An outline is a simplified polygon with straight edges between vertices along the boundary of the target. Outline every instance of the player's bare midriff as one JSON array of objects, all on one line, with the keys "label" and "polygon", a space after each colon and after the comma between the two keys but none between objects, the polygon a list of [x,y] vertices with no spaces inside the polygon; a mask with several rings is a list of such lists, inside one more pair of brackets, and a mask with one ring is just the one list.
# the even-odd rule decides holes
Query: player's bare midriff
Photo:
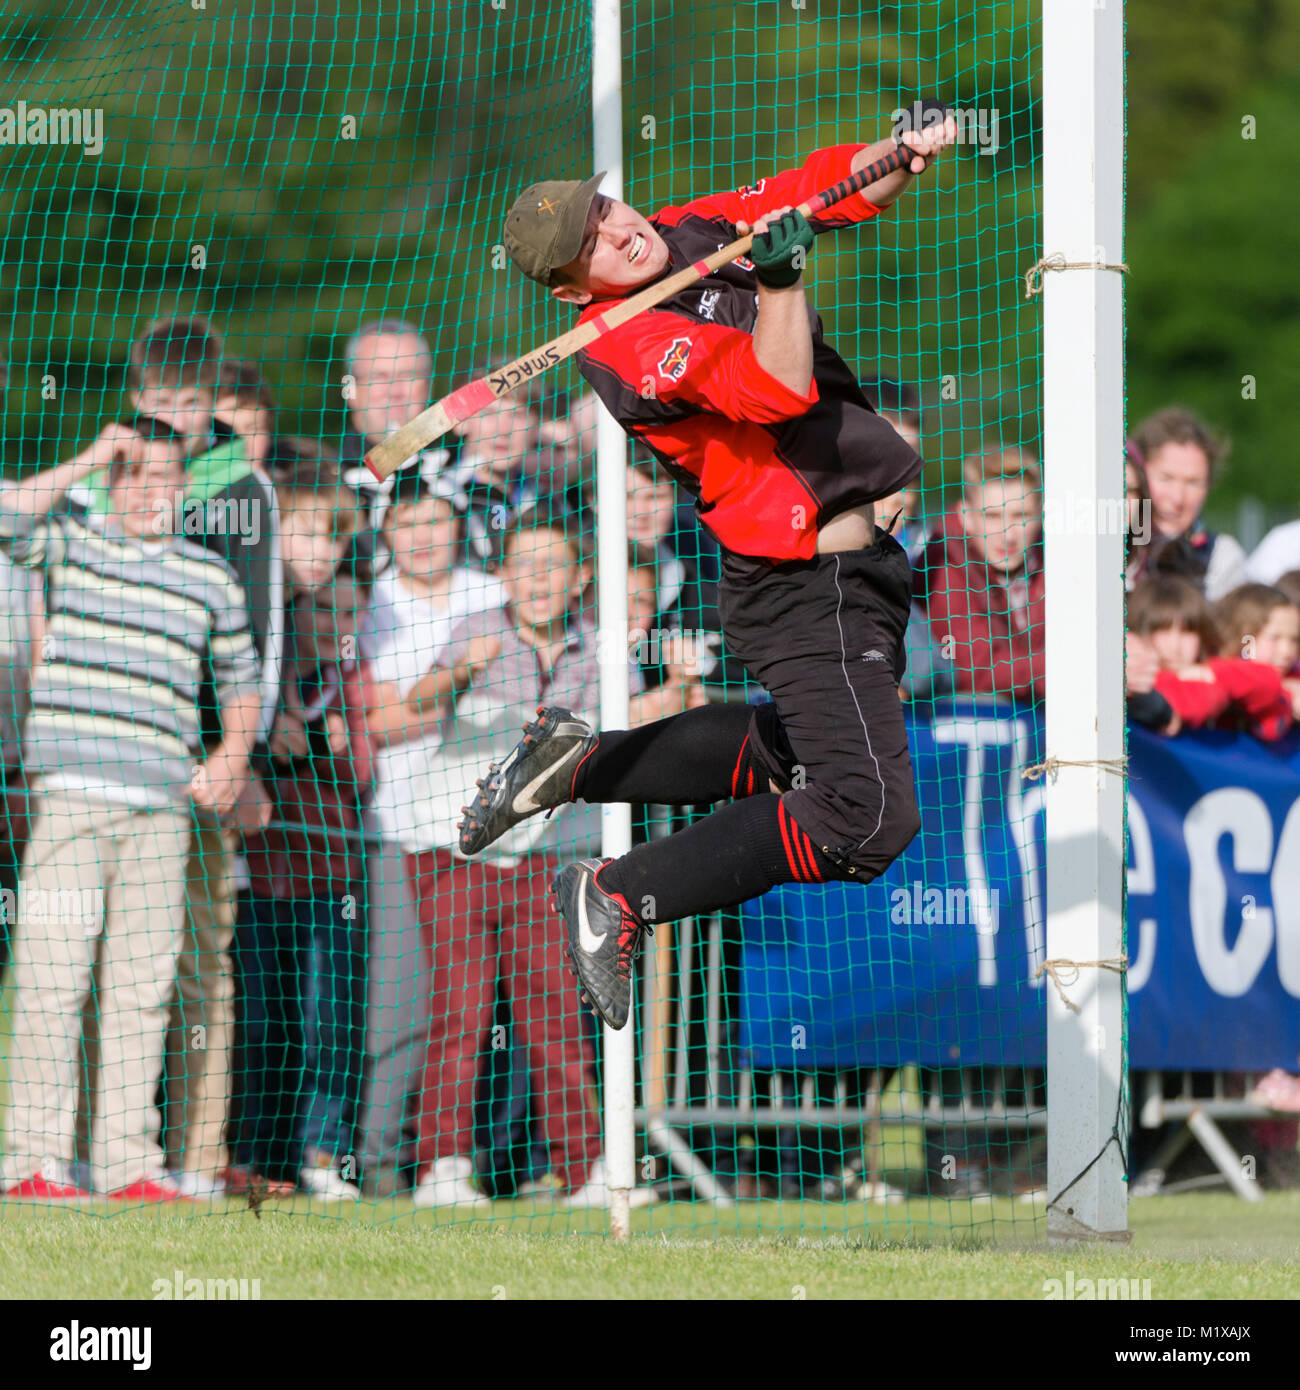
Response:
[{"label": "player's bare midriff", "polygon": [[874,504],[868,503],[838,513],[822,525],[818,536],[817,553],[826,554],[866,548],[874,543],[875,533]]}]

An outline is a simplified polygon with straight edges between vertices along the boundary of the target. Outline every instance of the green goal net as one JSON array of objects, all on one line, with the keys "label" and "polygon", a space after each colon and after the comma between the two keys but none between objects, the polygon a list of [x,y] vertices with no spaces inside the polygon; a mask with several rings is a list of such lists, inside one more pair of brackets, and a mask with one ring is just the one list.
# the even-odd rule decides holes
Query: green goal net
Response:
[{"label": "green goal net", "polygon": [[[0,1007],[0,1220],[19,1205],[110,1213],[165,1200],[192,1214],[254,1206],[346,1219],[490,1223],[546,1233],[606,1230],[611,1196],[599,1031],[566,967],[564,926],[547,902],[558,869],[601,853],[602,807],[580,803],[523,823],[473,859],[458,853],[460,811],[542,705],[598,718],[602,652],[595,576],[626,567],[631,728],[709,705],[758,713],[771,699],[721,633],[719,541],[662,467],[662,435],[628,444],[626,554],[599,539],[595,394],[573,360],[498,400],[378,484],[364,454],[427,405],[573,326],[575,310],[520,275],[504,240],[504,214],[528,183],[592,176],[593,25],[588,5],[492,0],[432,12],[410,4],[93,4],[75,25],[31,0],[13,0],[0,43],[0,313],[6,362],[1,509],[5,838]],[[1039,253],[1039,10],[1030,0],[844,7],[803,0],[726,5],[657,0],[622,7],[623,200],[645,216],[761,180],[921,124],[921,97],[951,106],[958,142],[884,214],[817,239],[805,283],[826,341],[925,469],[876,516],[908,551],[915,582],[901,689],[921,830],[877,882],[785,882],[760,899],[659,924],[636,962],[633,1231],[892,1239],[1041,1233],[1046,1187],[1043,830],[1042,751],[1041,306],[1023,280]],[[713,805],[635,805],[633,842],[653,843],[704,821]]]}]

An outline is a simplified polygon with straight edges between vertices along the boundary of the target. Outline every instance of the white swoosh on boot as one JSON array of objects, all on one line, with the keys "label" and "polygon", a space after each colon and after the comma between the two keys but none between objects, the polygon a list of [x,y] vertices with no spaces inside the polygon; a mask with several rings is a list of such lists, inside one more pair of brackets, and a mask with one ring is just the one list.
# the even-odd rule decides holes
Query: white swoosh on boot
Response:
[{"label": "white swoosh on boot", "polygon": [[[590,927],[587,911],[586,898],[587,884],[584,884],[579,894],[578,913],[579,941],[583,950],[589,954],[596,954],[609,936],[607,931],[597,936]],[[594,888],[594,874],[589,881]]]},{"label": "white swoosh on boot", "polygon": [[516,815],[528,815],[547,808],[534,801],[534,793],[540,784],[557,773],[565,764],[582,751],[580,744],[570,749],[563,758],[545,769],[519,791],[514,798],[512,808]]}]

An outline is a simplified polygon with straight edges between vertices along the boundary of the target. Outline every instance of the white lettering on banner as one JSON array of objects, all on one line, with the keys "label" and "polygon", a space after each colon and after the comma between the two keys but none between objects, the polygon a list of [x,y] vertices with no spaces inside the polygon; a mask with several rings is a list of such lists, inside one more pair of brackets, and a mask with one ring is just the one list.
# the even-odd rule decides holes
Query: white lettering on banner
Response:
[{"label": "white lettering on banner", "polygon": [[1241,918],[1236,944],[1229,949],[1226,937],[1227,884],[1219,861],[1219,843],[1225,835],[1232,838],[1232,866],[1237,873],[1267,873],[1272,865],[1273,829],[1268,809],[1260,797],[1244,788],[1228,787],[1210,791],[1194,804],[1183,822],[1190,869],[1189,911],[1194,949],[1206,982],[1220,995],[1235,999],[1249,992],[1271,950],[1273,939],[1273,914],[1271,908],[1257,904],[1253,916]]},{"label": "white lettering on banner", "polygon": [[[1128,824],[1133,863],[1127,872],[1128,897],[1152,895],[1156,892],[1155,858],[1149,823],[1137,797],[1128,796]],[[1138,925],[1138,946],[1135,954],[1133,946],[1131,917],[1128,950],[1131,961],[1127,974],[1127,987],[1130,995],[1140,991],[1149,980],[1155,959],[1157,923],[1155,917],[1141,919]]]},{"label": "white lettering on banner", "polygon": [[[935,725],[932,731],[936,743],[960,744],[967,750],[964,790],[963,844],[968,885],[976,902],[983,905],[990,902],[983,843],[984,788],[984,750],[986,746],[1002,746],[1014,742],[1016,721],[994,718],[958,718]],[[978,984],[990,988],[997,984],[996,937],[997,928],[996,902],[989,917],[977,922]],[[996,788],[993,804],[1002,800],[1002,788]]]},{"label": "white lettering on banner", "polygon": [[1026,784],[1021,771],[1031,762],[1030,730],[1026,720],[1016,720],[1015,761],[1010,771],[1010,787],[1006,796],[1006,809],[1010,830],[1016,845],[1023,888],[1022,913],[1026,944],[1026,960],[1031,983],[1040,988],[1046,983],[1046,977],[1037,973],[1040,966],[1046,959],[1045,922],[1039,846],[1045,837],[1045,827],[1040,820],[1045,811],[1046,779]]},{"label": "white lettering on banner", "polygon": [[[1207,792],[1191,806],[1182,824],[1189,869],[1187,912],[1196,960],[1209,988],[1223,998],[1238,998],[1252,990],[1276,945],[1278,979],[1289,996],[1300,999],[1300,798],[1293,802],[1274,844],[1272,813],[1258,793],[1243,787],[1222,787]],[[964,752],[963,819],[964,868],[976,937],[979,986],[998,985],[996,938],[1001,898],[990,886],[985,836],[1002,823],[1018,853],[1027,982],[1040,989],[1046,980],[1033,974],[1046,955],[1042,850],[1045,783],[1023,783],[1021,772],[1031,755],[1032,724],[1026,720],[975,714],[936,721],[930,728],[935,745],[956,745]],[[1137,794],[1128,796],[1129,863],[1127,874],[1129,946],[1128,993],[1137,994],[1150,982],[1160,941],[1170,950],[1179,940],[1177,932],[1158,937],[1159,867],[1151,825]],[[1231,897],[1219,853],[1225,836],[1230,839],[1231,874],[1268,876],[1271,897],[1243,912],[1236,888]],[[1012,754],[1005,782],[987,762],[986,751],[1009,745]]]},{"label": "white lettering on banner", "polygon": [[1281,985],[1291,996],[1300,998],[1300,799],[1291,805],[1279,837],[1273,872],[1270,882],[1275,923],[1278,973]]}]

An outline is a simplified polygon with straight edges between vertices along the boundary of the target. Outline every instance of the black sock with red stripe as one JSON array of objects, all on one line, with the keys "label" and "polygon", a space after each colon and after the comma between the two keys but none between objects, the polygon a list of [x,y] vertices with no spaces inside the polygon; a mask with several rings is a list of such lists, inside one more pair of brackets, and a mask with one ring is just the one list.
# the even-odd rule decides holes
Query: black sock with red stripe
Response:
[{"label": "black sock with red stripe", "polygon": [[597,744],[575,770],[573,799],[596,803],[621,802],[684,805],[705,804],[768,789],[766,775],[754,764],[748,738],[752,709],[740,704],[710,704],[631,730],[600,733]]},{"label": "black sock with red stripe", "polygon": [[821,882],[845,877],[837,866],[817,847],[787,812],[780,796],[769,792],[732,802],[697,823],[666,838],[642,844],[600,870],[597,882],[607,891],[619,894],[646,922],[669,921],[742,903],[786,882]]}]

